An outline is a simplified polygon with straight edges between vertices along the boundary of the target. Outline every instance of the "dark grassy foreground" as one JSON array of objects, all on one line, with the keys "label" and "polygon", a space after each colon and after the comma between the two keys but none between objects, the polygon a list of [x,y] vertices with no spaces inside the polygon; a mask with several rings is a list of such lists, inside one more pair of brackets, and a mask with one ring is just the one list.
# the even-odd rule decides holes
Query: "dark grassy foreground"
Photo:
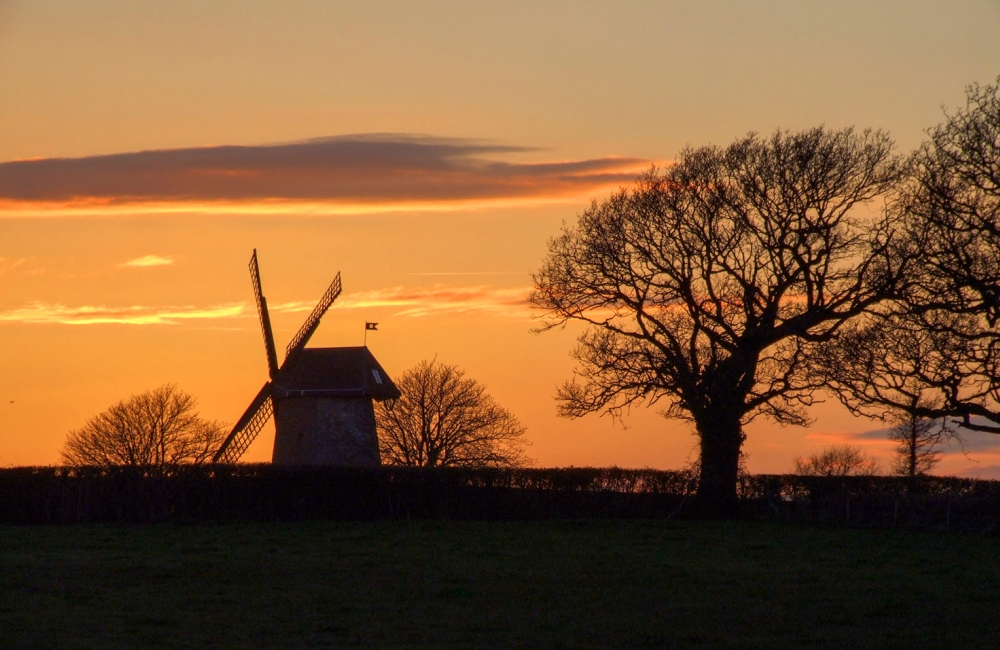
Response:
[{"label": "dark grassy foreground", "polygon": [[516,647],[520,648],[653,647],[1000,647],[1000,539],[983,535],[842,529],[741,522],[609,521],[510,523],[426,521],[418,522],[0,527],[0,647]]}]

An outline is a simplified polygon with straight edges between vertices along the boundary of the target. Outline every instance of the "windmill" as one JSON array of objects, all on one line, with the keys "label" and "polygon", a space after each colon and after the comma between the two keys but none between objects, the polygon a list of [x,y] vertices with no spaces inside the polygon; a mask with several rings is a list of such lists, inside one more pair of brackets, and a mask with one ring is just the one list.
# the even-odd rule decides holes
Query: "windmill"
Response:
[{"label": "windmill", "polygon": [[214,463],[235,463],[246,451],[273,414],[275,421],[275,439],[272,463],[289,465],[380,465],[373,400],[396,399],[401,394],[367,347],[305,348],[306,344],[317,328],[323,316],[341,292],[341,281],[339,272],[287,348],[284,362],[279,365],[265,297],[262,292],[256,250],[254,250],[249,267],[264,339],[270,379],[264,384],[214,456]]}]

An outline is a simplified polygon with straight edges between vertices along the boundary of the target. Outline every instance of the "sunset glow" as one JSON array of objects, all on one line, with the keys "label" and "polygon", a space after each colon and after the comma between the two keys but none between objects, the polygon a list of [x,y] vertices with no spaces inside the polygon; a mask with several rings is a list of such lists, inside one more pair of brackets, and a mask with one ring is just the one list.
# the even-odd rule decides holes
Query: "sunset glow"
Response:
[{"label": "sunset glow", "polygon": [[[58,1],[51,3],[0,2],[0,357],[0,466],[55,463],[66,432],[123,397],[172,382],[195,395],[206,418],[236,421],[268,374],[247,263],[255,248],[279,350],[293,336],[338,271],[345,286],[309,345],[369,346],[391,376],[430,358],[461,367],[527,425],[531,456],[542,466],[679,467],[693,460],[691,423],[661,418],[660,406],[633,408],[623,423],[595,415],[572,421],[556,417],[554,394],[574,373],[575,325],[538,335],[539,317],[527,300],[550,239],[580,214],[653,167],[669,166],[687,146],[725,145],[746,133],[829,125],[886,128],[903,154],[917,147],[946,107],[961,103],[965,83],[992,80],[1000,70],[1000,7],[963,1],[961,10],[899,2],[817,6],[786,2],[754,7],[731,0],[707,3],[412,5],[408,3],[304,3],[292,12],[279,3],[208,3],[204,6],[113,2],[96,5]],[[788,472],[793,458],[839,442],[861,445],[886,462],[891,455],[881,422],[857,419],[827,395],[804,429],[757,421],[748,427],[748,464],[754,472]],[[1000,441],[979,436],[963,451],[950,448],[939,472],[1000,478]],[[269,460],[274,436],[264,432],[245,460]]]}]

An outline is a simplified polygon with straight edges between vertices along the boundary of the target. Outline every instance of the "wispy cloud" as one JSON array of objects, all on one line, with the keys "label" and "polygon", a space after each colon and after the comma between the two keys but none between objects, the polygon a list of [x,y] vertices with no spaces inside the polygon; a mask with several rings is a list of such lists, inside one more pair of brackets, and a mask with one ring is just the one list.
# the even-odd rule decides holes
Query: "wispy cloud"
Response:
[{"label": "wispy cloud", "polygon": [[[499,289],[486,286],[473,286],[461,287],[439,285],[429,288],[396,287],[343,295],[334,304],[335,309],[358,309],[391,308],[395,317],[423,317],[462,313],[477,313],[486,315],[523,317],[529,315],[528,287]],[[118,307],[102,305],[67,306],[63,304],[37,301],[22,307],[0,312],[0,323],[88,325],[99,324],[158,325],[175,325],[183,322],[255,317],[255,310],[248,301],[226,303],[202,307],[189,305],[183,306],[151,306],[137,305]],[[316,301],[301,300],[268,305],[272,314],[310,312]]]},{"label": "wispy cloud", "polygon": [[268,303],[268,309],[270,313],[292,313],[309,312],[315,307],[316,301],[292,301],[280,303]]},{"label": "wispy cloud", "polygon": [[58,324],[75,325],[114,324],[145,325],[161,325],[176,324],[183,321],[228,318],[242,316],[247,310],[247,303],[228,303],[206,307],[182,306],[151,307],[138,305],[122,307],[92,306],[88,305],[75,307],[41,302],[34,302],[26,306],[11,310],[0,312],[0,323]]},{"label": "wispy cloud", "polygon": [[339,299],[334,306],[343,309],[380,308],[397,308],[393,315],[397,316],[420,317],[453,313],[466,313],[475,312],[503,316],[527,316],[529,312],[527,296],[531,289],[527,287],[497,289],[486,285],[461,287],[437,285],[430,288],[395,287],[351,294]]},{"label": "wispy cloud", "polygon": [[118,265],[120,267],[131,267],[136,268],[151,267],[171,265],[175,262],[171,256],[161,256],[150,254],[129,260]]},{"label": "wispy cloud", "polygon": [[[883,427],[860,432],[812,432],[806,435],[807,439],[826,444],[852,444],[893,449],[895,445],[888,437],[891,427]],[[952,441],[942,445],[942,450],[948,453],[977,452],[1000,452],[1000,435],[961,430],[963,442]],[[986,424],[985,420],[975,418],[981,423]]]},{"label": "wispy cloud", "polygon": [[[526,316],[530,312],[527,297],[530,287],[507,288],[499,289],[487,285],[469,286],[451,286],[438,284],[432,287],[410,287],[400,286],[342,295],[334,304],[332,308],[351,310],[358,309],[395,308],[393,316],[414,317],[474,312],[493,315],[510,316]],[[295,313],[312,311],[316,301],[291,301],[282,303],[269,304],[269,311],[276,313]]]},{"label": "wispy cloud", "polygon": [[[990,464],[986,465],[966,467],[958,472],[958,476],[983,480],[1000,480],[1000,465],[996,464]],[[990,460],[999,460],[995,458],[990,458]]]},{"label": "wispy cloud", "polygon": [[28,258],[17,258],[0,256],[0,277],[20,266],[26,262]]},{"label": "wispy cloud", "polygon": [[111,211],[138,206],[151,211],[297,211],[380,210],[434,206],[491,204],[495,202],[549,201],[590,196],[602,189],[628,183],[651,162],[640,158],[614,157],[535,163],[512,162],[501,157],[526,152],[527,148],[455,138],[437,138],[400,134],[340,136],[293,143],[257,146],[225,146],[149,151],[69,159],[33,159],[0,163],[0,214],[14,215],[52,211]]},{"label": "wispy cloud", "polygon": [[474,272],[423,272],[407,273],[411,276],[507,276],[514,275],[527,276],[527,272],[523,271],[476,271]]},{"label": "wispy cloud", "polygon": [[825,446],[848,444],[864,446],[866,450],[874,452],[880,449],[888,453],[892,450],[893,444],[886,436],[887,429],[879,429],[871,431],[860,432],[834,431],[811,431],[805,435],[806,440]]}]

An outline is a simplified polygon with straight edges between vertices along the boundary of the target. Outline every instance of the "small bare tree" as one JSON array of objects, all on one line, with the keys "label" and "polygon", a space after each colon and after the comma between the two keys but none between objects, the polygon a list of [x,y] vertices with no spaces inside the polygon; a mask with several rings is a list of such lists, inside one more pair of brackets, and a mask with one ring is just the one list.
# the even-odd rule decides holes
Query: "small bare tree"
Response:
[{"label": "small bare tree", "polygon": [[896,445],[897,454],[891,469],[897,475],[910,477],[925,474],[940,461],[939,445],[950,440],[962,441],[958,417],[946,418],[951,411],[945,405],[973,397],[971,390],[979,383],[977,400],[982,400],[987,390],[976,376],[980,371],[968,362],[976,356],[977,342],[955,333],[975,320],[971,316],[931,312],[923,315],[906,313],[846,326],[840,334],[826,345],[820,356],[826,367],[828,385],[851,412],[894,424],[887,435]]},{"label": "small bare tree", "polygon": [[423,361],[404,373],[396,383],[402,395],[392,406],[385,402],[377,404],[376,417],[381,457],[385,464],[409,466],[454,466],[471,467],[522,466],[529,462],[522,451],[528,443],[524,438],[526,429],[513,414],[496,404],[483,385],[469,378],[455,366],[440,364],[435,361]]},{"label": "small bare tree", "polygon": [[145,466],[184,463],[201,463],[210,460],[227,434],[222,423],[201,419],[195,411],[196,399],[173,385],[167,384],[156,389],[138,394],[111,406],[85,423],[83,427],[70,432],[60,453],[64,464],[78,466],[86,465],[107,466],[118,465]]},{"label": "small bare tree", "polygon": [[795,459],[795,474],[810,476],[845,476],[860,475],[864,476],[875,475],[879,473],[879,468],[877,460],[864,453],[859,446],[851,445],[834,445],[826,448],[820,453],[811,455],[804,459],[800,457]]},{"label": "small bare tree", "polygon": [[912,415],[903,415],[898,419],[898,423],[888,432],[888,438],[896,444],[896,456],[892,465],[892,470],[895,475],[913,477],[926,474],[940,462],[940,445],[950,440],[962,440],[953,423],[945,419],[927,419]]}]

